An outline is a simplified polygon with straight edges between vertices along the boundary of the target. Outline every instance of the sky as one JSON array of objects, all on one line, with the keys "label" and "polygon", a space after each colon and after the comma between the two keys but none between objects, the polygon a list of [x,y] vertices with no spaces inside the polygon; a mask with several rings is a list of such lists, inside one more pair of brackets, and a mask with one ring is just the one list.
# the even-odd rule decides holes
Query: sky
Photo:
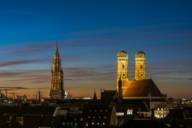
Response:
[{"label": "sky", "polygon": [[92,96],[95,89],[99,95],[101,89],[115,89],[116,69],[116,55],[119,50],[127,50],[129,58],[130,79],[134,79],[134,55],[139,50],[145,51],[147,59],[147,70],[148,78],[152,78],[162,92],[170,97],[191,97],[192,87],[192,31],[192,1],[188,0],[102,0],[23,0],[0,0],[0,87],[23,87],[27,89],[13,90],[7,91],[11,95],[13,91],[18,95],[25,94],[30,97],[35,97],[39,89],[43,96],[47,97],[51,86],[50,79],[51,71],[50,73],[55,46],[55,42],[58,41],[59,48],[62,60],[62,66],[64,70],[64,87],[72,97]]}]

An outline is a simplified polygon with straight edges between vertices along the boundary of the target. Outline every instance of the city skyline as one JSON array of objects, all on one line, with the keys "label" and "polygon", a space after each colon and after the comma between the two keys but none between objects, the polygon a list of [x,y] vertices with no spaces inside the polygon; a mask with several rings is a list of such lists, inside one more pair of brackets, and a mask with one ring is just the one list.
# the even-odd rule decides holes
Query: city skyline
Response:
[{"label": "city skyline", "polygon": [[56,40],[59,42],[59,50],[61,55],[62,65],[64,72],[64,88],[73,96],[93,96],[94,88],[99,94],[100,88],[109,89],[115,89],[116,79],[116,55],[118,51],[123,50],[128,51],[129,60],[130,76],[133,80],[134,74],[134,56],[136,52],[140,50],[145,51],[147,60],[147,70],[148,78],[152,78],[159,88],[170,97],[191,97],[192,70],[190,67],[192,63],[192,35],[192,18],[190,13],[192,9],[190,8],[191,2],[172,1],[154,2],[150,1],[128,2],[122,1],[117,3],[113,0],[109,5],[107,1],[103,2],[99,1],[85,1],[81,2],[77,1],[70,2],[57,0],[58,1],[48,1],[45,3],[42,1],[12,1],[6,2],[1,2],[0,7],[0,15],[2,20],[0,22],[0,77],[0,86],[13,87],[22,87],[31,88],[31,90],[15,90],[16,94],[24,94],[34,95],[38,89],[42,90],[43,94],[48,96],[49,90],[51,86],[50,78],[51,74],[51,66]]}]

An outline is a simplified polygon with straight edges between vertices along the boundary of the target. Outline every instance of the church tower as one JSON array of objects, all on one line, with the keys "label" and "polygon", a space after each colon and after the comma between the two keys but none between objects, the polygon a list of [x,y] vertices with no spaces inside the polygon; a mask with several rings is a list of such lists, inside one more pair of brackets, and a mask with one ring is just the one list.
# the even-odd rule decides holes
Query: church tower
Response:
[{"label": "church tower", "polygon": [[63,82],[63,70],[61,66],[61,61],[58,48],[57,43],[56,45],[55,52],[52,65],[51,72],[51,83],[50,98],[53,99],[64,99],[64,95]]},{"label": "church tower", "polygon": [[127,80],[128,80],[128,55],[126,51],[123,50],[117,53],[117,81],[116,90],[119,91],[118,87],[118,83],[120,77],[122,81]]},{"label": "church tower", "polygon": [[135,56],[135,80],[141,80],[146,79],[146,62],[145,53],[142,51],[138,51]]}]

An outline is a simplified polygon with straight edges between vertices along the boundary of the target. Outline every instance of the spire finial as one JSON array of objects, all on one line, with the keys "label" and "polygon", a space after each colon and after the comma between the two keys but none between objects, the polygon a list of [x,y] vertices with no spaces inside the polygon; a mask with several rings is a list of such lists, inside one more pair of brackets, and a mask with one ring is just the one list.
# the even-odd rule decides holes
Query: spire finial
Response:
[{"label": "spire finial", "polygon": [[58,43],[58,41],[56,39],[55,46],[55,56],[59,56]]}]

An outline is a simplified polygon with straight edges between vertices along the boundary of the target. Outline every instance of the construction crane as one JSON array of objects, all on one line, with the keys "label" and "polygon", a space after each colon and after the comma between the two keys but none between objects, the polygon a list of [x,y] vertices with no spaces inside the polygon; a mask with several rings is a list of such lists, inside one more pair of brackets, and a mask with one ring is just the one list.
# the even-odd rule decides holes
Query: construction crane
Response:
[{"label": "construction crane", "polygon": [[[19,87],[10,87],[0,86],[0,97],[4,97],[2,96],[7,97],[8,97],[8,92],[8,91],[21,90],[26,90],[33,89],[38,90],[38,94],[40,94],[40,90],[45,89],[49,89],[47,87],[37,88],[33,88]],[[15,97],[15,92],[10,92],[9,94],[12,94],[13,98]],[[4,94],[1,92],[4,91]]]},{"label": "construction crane", "polygon": [[12,90],[10,91],[15,90],[21,90],[26,89],[28,88],[20,87],[4,87],[0,86],[0,94],[1,98],[3,95],[2,91],[6,92],[4,94],[5,97],[7,97],[8,91]]},{"label": "construction crane", "polygon": [[[35,94],[35,101],[38,101],[36,102],[41,103],[42,98],[43,96],[41,90],[47,89],[46,90],[50,88],[46,87],[35,88],[19,87],[10,87],[0,86],[0,102],[9,103],[11,103],[18,100],[23,100],[23,101],[27,100],[27,99],[26,95],[21,96],[17,95],[16,97],[16,90],[37,90],[37,93]],[[10,96],[11,94],[11,97],[9,97],[8,98],[8,93],[9,95]],[[34,99],[30,99],[33,100],[34,100]],[[2,93],[3,92],[5,93]]]},{"label": "construction crane", "polygon": [[30,88],[28,89],[33,89],[37,90],[37,93],[34,95],[36,100],[39,102],[41,102],[41,98],[43,97],[42,94],[41,90],[45,90],[46,88],[46,90],[50,88],[46,87],[42,87],[40,88]]}]

